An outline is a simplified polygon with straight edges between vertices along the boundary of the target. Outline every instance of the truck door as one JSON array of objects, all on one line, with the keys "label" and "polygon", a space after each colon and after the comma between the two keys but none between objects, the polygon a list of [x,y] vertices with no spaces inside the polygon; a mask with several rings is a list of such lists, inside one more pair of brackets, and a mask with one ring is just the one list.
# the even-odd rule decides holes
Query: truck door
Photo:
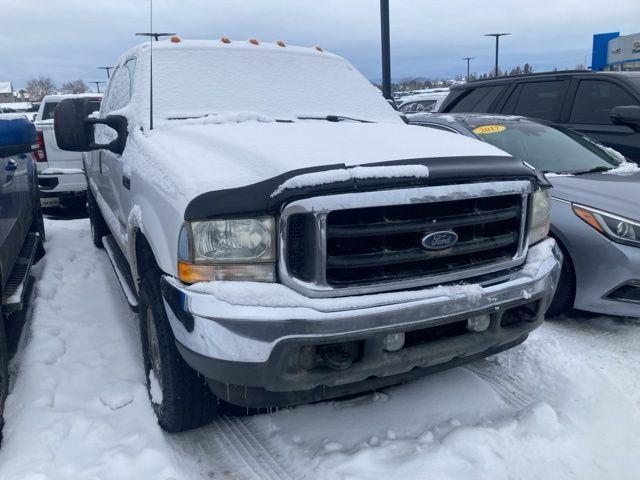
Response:
[{"label": "truck door", "polygon": [[[127,229],[127,220],[130,204],[130,177],[126,173],[122,156],[106,150],[100,150],[98,159],[99,177],[99,191],[117,221],[119,225],[109,225],[121,247],[126,248],[122,240]],[[135,59],[130,59],[115,70],[110,82],[108,90],[103,100],[101,110],[101,117],[106,117],[112,112],[126,106],[131,99],[133,80],[133,75],[135,68]],[[96,125],[96,142],[101,143],[108,143],[115,138],[115,131],[103,125]]]}]

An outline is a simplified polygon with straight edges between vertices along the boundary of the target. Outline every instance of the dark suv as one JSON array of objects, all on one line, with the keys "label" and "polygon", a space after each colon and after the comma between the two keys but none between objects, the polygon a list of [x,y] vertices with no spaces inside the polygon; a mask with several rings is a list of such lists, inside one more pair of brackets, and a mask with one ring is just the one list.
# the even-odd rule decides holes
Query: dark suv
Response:
[{"label": "dark suv", "polygon": [[573,129],[617,150],[636,163],[640,162],[640,72],[610,72],[569,71],[544,73],[471,82],[467,84],[454,87],[440,108],[440,112],[453,112],[496,113],[510,115],[519,115],[551,121]]}]

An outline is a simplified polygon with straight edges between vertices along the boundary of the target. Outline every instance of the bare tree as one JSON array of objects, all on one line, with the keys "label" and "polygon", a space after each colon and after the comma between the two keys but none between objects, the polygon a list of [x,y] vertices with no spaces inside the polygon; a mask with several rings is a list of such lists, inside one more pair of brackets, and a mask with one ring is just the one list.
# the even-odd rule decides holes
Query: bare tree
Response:
[{"label": "bare tree", "polygon": [[50,77],[42,76],[38,78],[33,78],[29,80],[26,85],[26,90],[29,95],[31,101],[39,102],[47,95],[56,93],[56,87],[53,81]]},{"label": "bare tree", "polygon": [[88,91],[88,87],[84,81],[80,79],[76,80],[63,83],[62,88],[63,93],[75,94],[85,93]]}]

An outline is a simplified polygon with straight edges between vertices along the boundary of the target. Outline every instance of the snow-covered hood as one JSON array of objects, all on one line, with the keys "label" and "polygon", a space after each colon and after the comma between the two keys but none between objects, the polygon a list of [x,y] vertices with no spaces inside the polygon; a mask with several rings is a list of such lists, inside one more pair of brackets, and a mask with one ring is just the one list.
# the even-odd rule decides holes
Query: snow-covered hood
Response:
[{"label": "snow-covered hood", "polygon": [[553,177],[549,179],[554,187],[551,191],[552,196],[566,201],[578,203],[637,220],[640,220],[640,213],[637,208],[640,203],[640,172],[628,175],[615,175],[599,173],[591,174]]},{"label": "snow-covered hood", "polygon": [[350,166],[398,160],[452,157],[510,157],[506,153],[488,144],[456,134],[399,123],[369,123],[313,121],[313,120],[287,123],[247,121],[240,123],[208,124],[186,124],[159,128],[146,135],[135,133],[136,142],[146,157],[151,158],[164,179],[174,183],[174,190],[189,200],[205,192],[242,187],[269,179],[290,171],[320,166],[342,164]]}]

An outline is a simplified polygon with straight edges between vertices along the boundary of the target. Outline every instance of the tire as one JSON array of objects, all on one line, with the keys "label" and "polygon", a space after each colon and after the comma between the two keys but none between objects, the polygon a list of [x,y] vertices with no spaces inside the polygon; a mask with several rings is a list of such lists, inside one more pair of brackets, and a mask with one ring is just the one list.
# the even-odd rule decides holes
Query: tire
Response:
[{"label": "tire", "polygon": [[[161,428],[169,432],[179,432],[199,427],[208,424],[217,414],[217,405],[216,398],[207,386],[205,379],[187,365],[180,355],[175,344],[175,339],[165,312],[159,285],[160,272],[154,269],[145,273],[140,284],[140,294],[138,315],[140,320],[140,330],[146,380],[149,397]],[[152,371],[157,383],[152,386]],[[161,397],[157,392],[159,386]]]},{"label": "tire", "polygon": [[87,212],[89,217],[91,229],[92,239],[93,242],[96,247],[101,249],[103,248],[102,237],[109,235],[110,233],[109,229],[100,211],[96,201],[89,187],[87,190]]},{"label": "tire", "polygon": [[4,328],[5,318],[4,314],[2,312],[2,307],[0,304],[0,444],[2,440],[2,430],[4,426],[4,408],[6,399],[8,394],[9,384],[8,357],[8,346]]},{"label": "tire", "polygon": [[554,297],[546,313],[546,317],[556,317],[565,314],[569,314],[573,309],[575,298],[576,285],[575,270],[568,254],[565,249],[561,247],[562,252],[564,256],[562,267],[557,289]]}]

